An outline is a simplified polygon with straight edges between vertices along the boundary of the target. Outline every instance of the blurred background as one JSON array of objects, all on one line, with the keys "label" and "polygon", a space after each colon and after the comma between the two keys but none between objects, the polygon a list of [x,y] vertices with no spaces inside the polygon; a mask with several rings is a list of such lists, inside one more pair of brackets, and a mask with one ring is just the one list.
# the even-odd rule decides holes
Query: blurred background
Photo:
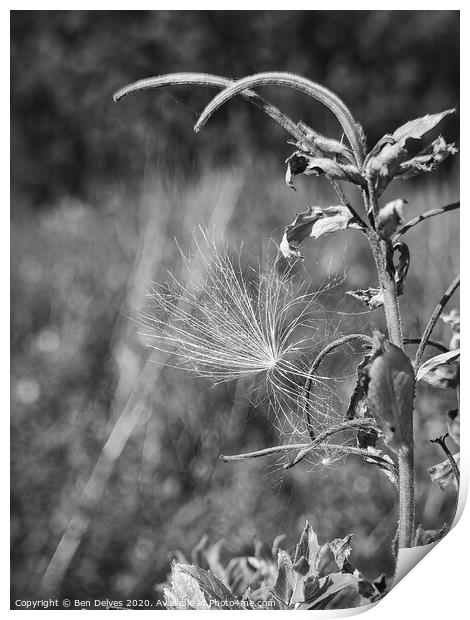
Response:
[{"label": "blurred background", "polygon": [[[322,542],[354,532],[352,562],[369,577],[393,573],[392,541],[395,533],[396,493],[386,478],[356,457],[324,468],[301,466],[284,473],[276,459],[222,465],[218,455],[253,450],[282,442],[267,416],[252,407],[240,384],[212,388],[208,382],[154,363],[136,322],[153,282],[162,281],[167,270],[179,271],[182,262],[175,241],[186,250],[199,226],[209,227],[236,249],[243,243],[243,263],[248,268],[266,254],[269,238],[279,243],[284,227],[308,205],[336,204],[337,200],[323,179],[296,178],[297,193],[284,186],[285,158],[293,151],[282,128],[240,98],[223,107],[199,135],[191,128],[214,92],[193,86],[141,92],[114,105],[111,94],[130,81],[168,72],[199,71],[235,78],[259,71],[280,70],[300,73],[338,92],[364,126],[370,148],[381,136],[412,118],[459,105],[459,14],[455,11],[197,11],[110,12],[92,11],[12,11],[11,16],[11,196],[12,566],[13,598],[35,598],[47,594],[77,598],[154,598],[156,584],[164,580],[177,548],[187,555],[206,533],[212,543],[222,539],[227,554],[249,553],[256,538],[269,542],[283,532],[287,550],[294,546],[307,517]],[[380,312],[368,313],[344,292],[375,285],[373,264],[362,236],[352,231],[305,244],[304,273],[316,288],[337,277],[342,282],[320,298],[333,335],[383,325]],[[406,236],[413,258],[402,303],[407,336],[419,336],[437,300],[458,271],[458,211],[419,225]],[[420,386],[416,434],[418,519],[426,529],[440,527],[453,512],[456,491],[432,486],[426,468],[444,459],[439,447],[428,442],[445,431],[445,411],[454,406],[453,393]],[[459,199],[458,156],[445,162],[434,175],[391,185],[384,198],[407,198],[407,217]],[[263,94],[295,120],[303,120],[322,133],[338,139],[342,136],[330,114],[298,92],[265,88]],[[339,366],[345,381],[333,384],[346,405],[357,360],[343,357]],[[458,113],[445,121],[443,131],[448,141],[458,140]],[[433,336],[448,344],[451,330],[440,321]]]}]

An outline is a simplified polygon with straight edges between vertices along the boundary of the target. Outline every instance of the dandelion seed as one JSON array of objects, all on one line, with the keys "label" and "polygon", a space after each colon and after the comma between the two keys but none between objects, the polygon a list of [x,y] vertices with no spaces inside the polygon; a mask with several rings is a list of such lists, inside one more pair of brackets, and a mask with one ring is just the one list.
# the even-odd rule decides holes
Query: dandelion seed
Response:
[{"label": "dandelion seed", "polygon": [[[166,284],[157,285],[149,295],[151,309],[141,316],[141,324],[147,328],[145,335],[150,346],[159,351],[173,356],[178,366],[210,379],[214,385],[244,378],[253,382],[252,395],[256,395],[258,403],[266,399],[283,431],[299,433],[299,422],[293,418],[300,385],[304,382],[308,372],[308,365],[303,360],[304,353],[314,343],[319,328],[313,315],[319,308],[316,294],[308,292],[304,285],[296,285],[290,273],[279,273],[275,266],[264,270],[243,272],[240,261],[230,257],[226,248],[221,249],[204,234],[202,243],[196,243],[197,253],[191,258],[183,257],[186,268],[191,272],[192,266],[196,260],[203,264],[203,275],[197,278],[188,278],[189,284],[183,284],[171,274]],[[319,420],[328,418],[327,399],[319,393],[316,406],[312,404],[312,409],[317,411]]]}]

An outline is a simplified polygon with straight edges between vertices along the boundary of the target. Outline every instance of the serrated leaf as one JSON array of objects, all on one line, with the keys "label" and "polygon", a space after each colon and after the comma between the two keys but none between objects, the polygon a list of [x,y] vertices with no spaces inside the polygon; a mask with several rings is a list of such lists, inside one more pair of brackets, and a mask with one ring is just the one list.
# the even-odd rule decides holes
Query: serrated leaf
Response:
[{"label": "serrated leaf", "polygon": [[416,381],[423,380],[436,388],[442,388],[455,387],[458,382],[458,378],[459,368],[458,363],[460,355],[460,349],[456,349],[439,355],[432,358],[423,363],[416,373]]},{"label": "serrated leaf", "polygon": [[173,564],[170,579],[171,587],[165,587],[164,590],[165,603],[168,609],[176,610],[199,609],[210,609],[209,604],[197,580],[181,568],[184,565],[178,564]]},{"label": "serrated leaf", "polygon": [[279,248],[286,259],[301,257],[298,247],[300,243],[308,237],[317,238],[323,235],[350,228],[361,228],[355,221],[349,209],[344,205],[325,207],[309,207],[306,212],[298,214],[293,222],[285,228],[285,231]]},{"label": "serrated leaf", "polygon": [[[448,459],[445,460],[427,469],[432,481],[437,483],[442,490],[446,489],[450,485],[457,487],[457,482],[451,465]],[[460,459],[460,453],[452,455],[457,465],[459,465]]]},{"label": "serrated leaf", "polygon": [[412,439],[410,435],[412,427],[410,420],[413,414],[413,409],[415,382],[414,369],[408,356],[398,347],[390,342],[383,336],[376,333],[374,337],[374,345],[369,366],[368,400],[370,409],[383,433],[385,442],[392,450],[397,451],[400,447],[409,445]]},{"label": "serrated leaf", "polygon": [[204,595],[207,602],[210,603],[211,600],[220,601],[232,601],[236,603],[237,599],[232,593],[218,578],[209,571],[206,571],[196,566],[178,564],[175,566],[179,572],[192,578],[197,584]]}]

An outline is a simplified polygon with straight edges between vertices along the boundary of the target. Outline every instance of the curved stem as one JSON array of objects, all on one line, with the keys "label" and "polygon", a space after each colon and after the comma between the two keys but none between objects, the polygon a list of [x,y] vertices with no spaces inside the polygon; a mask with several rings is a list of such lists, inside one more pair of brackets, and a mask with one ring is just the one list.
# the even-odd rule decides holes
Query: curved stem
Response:
[{"label": "curved stem", "polygon": [[[324,432],[315,442],[315,446],[310,443],[295,444],[275,446],[252,452],[233,455],[222,455],[219,457],[222,462],[228,462],[246,460],[262,457],[281,452],[288,452],[292,450],[307,450],[309,452],[317,448],[336,450],[367,457],[371,456],[367,450],[351,446],[331,444],[324,444],[325,439],[336,433],[353,428],[364,426],[376,428],[376,426],[372,420],[369,419],[361,422],[355,419],[354,424],[348,423],[343,423],[341,428],[335,427]],[[285,465],[287,469],[297,463],[294,463]]]},{"label": "curved stem", "polygon": [[361,227],[363,231],[367,230],[369,226],[362,219],[353,207],[343,191],[339,183],[331,178],[330,176],[326,175],[327,179],[340,200],[342,205],[347,207],[350,211],[356,221]]},{"label": "curved stem", "polygon": [[296,444],[275,446],[267,448],[252,452],[239,454],[235,455],[222,455],[218,458],[223,462],[239,461],[257,458],[281,452],[287,452],[291,450],[299,450],[303,448],[308,444],[302,443],[304,444]]},{"label": "curved stem", "polygon": [[[426,345],[432,346],[444,353],[450,352],[449,351],[449,349],[443,344],[437,341],[432,340],[428,338]],[[404,338],[404,344],[418,344],[421,342],[421,338]]]},{"label": "curved stem", "polygon": [[357,165],[361,168],[364,158],[364,149],[362,133],[348,108],[338,96],[326,88],[307,79],[291,73],[281,72],[267,72],[253,75],[239,80],[215,97],[206,107],[195,126],[195,131],[201,130],[211,115],[225,103],[239,93],[249,88],[267,85],[285,86],[296,89],[321,102],[334,113],[341,125],[354,153]]},{"label": "curved stem", "polygon": [[456,479],[457,484],[457,488],[459,489],[460,483],[460,471],[455,460],[453,455],[447,446],[445,441],[448,436],[448,432],[446,434],[431,441],[431,443],[436,443],[440,445],[444,452],[448,460],[453,472]]},{"label": "curved stem", "polygon": [[311,440],[315,441],[315,436],[310,414],[310,396],[313,380],[313,375],[324,358],[335,349],[351,341],[361,341],[368,345],[372,346],[373,342],[372,338],[363,334],[351,334],[342,337],[328,344],[315,358],[308,372],[308,377],[304,385],[303,391],[301,395],[303,412],[304,412],[306,424]]},{"label": "curved stem", "polygon": [[460,282],[460,278],[458,275],[451,283],[436,306],[423,334],[416,355],[414,365],[415,369],[417,369],[421,362],[424,351],[435,325],[445,306],[453,294],[459,286]]},{"label": "curved stem", "polygon": [[291,468],[302,460],[312,451],[324,442],[329,437],[340,432],[346,431],[352,428],[358,428],[362,427],[373,428],[380,431],[375,421],[371,418],[357,418],[355,419],[346,421],[328,429],[322,433],[308,445],[301,449],[294,459],[283,467],[286,469]]},{"label": "curved stem", "polygon": [[430,210],[412,219],[403,225],[403,226],[397,234],[394,239],[394,243],[404,234],[410,229],[428,218],[460,208],[460,201],[449,204],[443,207]]},{"label": "curved stem", "polygon": [[[125,86],[114,93],[113,98],[116,103],[124,97],[136,91],[161,88],[170,86],[191,85],[198,85],[223,89],[235,83],[234,81],[220,76],[202,73],[174,73],[142,79]],[[294,137],[301,142],[309,144],[308,138],[289,117],[284,114],[277,108],[258,95],[254,92],[249,90],[244,90],[241,95],[260,109],[277,122]]]}]

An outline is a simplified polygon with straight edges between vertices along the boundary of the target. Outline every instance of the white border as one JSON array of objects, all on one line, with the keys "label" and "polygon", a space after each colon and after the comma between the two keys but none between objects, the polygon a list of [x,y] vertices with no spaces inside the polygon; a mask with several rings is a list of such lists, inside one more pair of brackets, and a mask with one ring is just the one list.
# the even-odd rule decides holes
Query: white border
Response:
[{"label": "white border", "polygon": [[[441,543],[437,544],[430,555],[421,560],[410,576],[405,578],[381,601],[366,614],[368,619],[395,620],[400,615],[412,618],[419,614],[427,620],[442,620],[444,616],[462,617],[466,604],[468,585],[468,544],[470,529],[470,516],[467,508],[458,524]],[[462,48],[462,65],[468,67],[467,58],[468,48],[467,37],[469,33],[467,14],[463,3],[405,2],[395,1],[389,10],[461,10]],[[9,225],[6,206],[9,202],[9,146],[4,138],[2,152],[2,176],[5,199],[3,204],[1,233],[4,237],[0,246],[1,257],[0,262],[7,280],[9,272],[9,243],[8,236]],[[49,2],[46,7],[38,7],[38,3],[17,2],[11,10],[61,10],[68,9],[129,10],[129,6],[119,1],[79,5],[63,2]],[[7,125],[9,116],[9,15],[5,9],[1,23],[3,44],[6,48],[1,56],[4,92],[1,102],[3,109],[2,119]],[[180,2],[175,0],[171,3],[143,2],[131,8],[135,10],[220,10],[220,3],[210,2]],[[4,332],[2,340],[4,355],[2,362],[3,395],[6,405],[4,411],[9,410],[9,317],[5,303],[0,308],[2,325]],[[459,507],[461,513],[467,494],[470,457],[468,435],[469,429],[468,416],[463,415],[462,432],[463,442],[461,459],[462,477],[462,490]],[[247,2],[239,0],[235,2],[223,2],[224,10],[287,10],[284,2]],[[461,304],[463,317],[463,342],[466,342],[465,316],[469,313],[466,269],[462,269]],[[377,10],[377,2],[363,2],[353,6],[346,2],[328,2],[328,10],[362,9]],[[469,122],[462,113],[461,152],[462,170],[467,170],[466,146]],[[465,196],[469,190],[462,184],[464,208],[461,213],[461,231],[470,231],[470,207],[465,207]],[[2,583],[3,591],[2,601],[4,610],[9,608],[7,553],[4,553],[5,562]],[[315,618],[345,617],[354,614],[339,610],[331,612],[315,612]],[[464,266],[470,264],[470,244],[464,237],[462,246],[461,261]],[[310,2],[297,1],[295,5],[295,10],[312,10],[325,8]],[[468,80],[462,71],[462,95],[461,110],[465,111]],[[8,447],[1,454],[5,479],[9,471]],[[467,411],[468,395],[465,379],[462,383],[462,410]],[[9,530],[9,516],[4,509],[2,533],[6,535]],[[412,550],[410,557],[402,559],[407,565],[414,564],[416,553]],[[462,376],[466,377],[467,364],[464,356],[462,363]],[[197,612],[172,612],[179,616]],[[98,614],[102,612],[88,610],[87,614]],[[5,427],[8,423],[7,415],[3,415]],[[6,427],[2,437],[10,436]],[[14,616],[27,612],[17,611]],[[350,610],[355,613],[365,610]]]}]

